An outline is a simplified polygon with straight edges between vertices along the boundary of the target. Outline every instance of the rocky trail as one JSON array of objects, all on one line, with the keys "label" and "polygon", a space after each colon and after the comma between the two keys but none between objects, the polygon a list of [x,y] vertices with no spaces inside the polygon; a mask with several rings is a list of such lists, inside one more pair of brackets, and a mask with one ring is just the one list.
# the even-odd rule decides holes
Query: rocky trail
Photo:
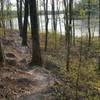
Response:
[{"label": "rocky trail", "polygon": [[30,55],[30,51],[32,51],[28,48],[24,47],[21,46],[21,38],[20,38],[18,33],[17,32],[15,33],[9,34],[4,38],[6,39],[1,39],[2,43],[3,43],[3,47],[5,56],[5,66],[0,68],[0,100],[34,100],[53,100],[53,98],[50,92],[51,90],[50,88],[53,84],[55,79],[54,78],[54,77],[49,71],[42,67],[34,66],[33,67],[28,65],[29,62],[31,58]]}]

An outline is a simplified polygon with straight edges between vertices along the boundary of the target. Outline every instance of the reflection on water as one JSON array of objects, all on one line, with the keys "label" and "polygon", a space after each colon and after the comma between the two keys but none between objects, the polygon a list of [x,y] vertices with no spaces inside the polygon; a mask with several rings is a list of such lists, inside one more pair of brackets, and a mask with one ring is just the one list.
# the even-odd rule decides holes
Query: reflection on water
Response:
[{"label": "reflection on water", "polygon": [[[87,20],[82,20],[84,21],[80,20],[76,20],[74,21],[75,25],[75,35],[77,36],[81,36],[81,32],[83,35],[87,35],[88,33],[88,29],[87,24],[88,26]],[[65,34],[64,16],[62,13],[60,16],[57,16],[57,31],[60,35],[60,33]],[[95,20],[97,19],[93,19],[92,21],[91,19],[91,31],[92,35],[97,36],[98,36],[99,32],[98,33],[99,29],[99,26],[97,21]],[[45,30],[45,17],[43,16],[39,16],[39,30],[44,32]],[[50,14],[49,16],[49,21],[48,28],[51,33],[53,29],[53,27],[52,17]],[[18,29],[18,22],[17,18],[13,18],[12,20],[13,24],[13,28],[16,29]],[[6,21],[6,25],[8,25],[5,27],[10,28],[9,26],[10,26],[8,21]],[[29,24],[30,22],[30,17],[29,19]],[[60,17],[60,21],[59,19]]]}]

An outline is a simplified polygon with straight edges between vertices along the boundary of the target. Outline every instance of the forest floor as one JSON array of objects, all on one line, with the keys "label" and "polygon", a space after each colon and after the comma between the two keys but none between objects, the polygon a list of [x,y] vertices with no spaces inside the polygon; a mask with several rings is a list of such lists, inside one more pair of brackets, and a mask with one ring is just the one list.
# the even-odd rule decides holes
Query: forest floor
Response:
[{"label": "forest floor", "polygon": [[[0,66],[0,100],[55,100],[55,94],[59,99],[58,98],[57,100],[65,100],[67,99],[60,99],[61,95],[63,94],[59,94],[60,87],[62,92],[62,87],[64,87],[68,96],[69,99],[68,100],[76,100],[72,98],[75,93],[75,82],[77,74],[77,69],[75,68],[77,67],[79,63],[78,62],[79,59],[75,59],[79,57],[79,46],[71,48],[72,52],[71,53],[71,70],[72,72],[66,75],[65,70],[64,71],[66,64],[65,65],[66,59],[66,50],[64,50],[64,47],[60,47],[56,50],[52,49],[49,49],[54,47],[50,44],[54,44],[52,42],[52,40],[49,44],[50,47],[46,53],[42,51],[42,57],[44,62],[43,66],[29,66],[28,63],[30,62],[31,58],[31,39],[28,40],[28,43],[29,47],[22,47],[21,43],[21,39],[18,32],[14,32],[7,34],[6,37],[2,37],[1,42],[2,40],[3,45],[3,49],[5,56],[5,62],[4,67]],[[86,50],[82,51],[85,55],[84,59],[87,58],[88,60],[88,62],[83,61],[88,64],[86,65],[82,64],[82,66],[87,66],[83,68],[82,67],[82,72],[80,73],[82,76],[80,80],[80,86],[78,87],[82,88],[78,91],[81,91],[79,95],[83,95],[84,90],[85,92],[85,88],[89,88],[89,91],[88,96],[90,94],[93,98],[93,96],[99,98],[100,98],[100,73],[97,74],[96,70],[97,66],[95,57],[97,58],[100,54],[100,53],[97,53],[100,51],[100,47],[98,50],[98,47],[96,51],[96,49],[91,50],[91,53]],[[61,82],[61,84],[63,84],[59,87],[59,86],[59,79],[64,82]],[[41,41],[41,48],[43,48],[43,45],[44,41]],[[52,91],[55,90],[56,92],[52,96]],[[54,86],[55,82],[57,82],[57,88]],[[80,100],[85,100],[83,96],[83,99],[82,98],[78,100]],[[92,89],[89,87],[93,86],[93,88]],[[90,79],[91,80],[87,82],[88,79]],[[88,67],[89,71],[87,71],[87,69]],[[53,89],[50,87],[55,87]],[[89,59],[86,57],[89,56]],[[98,99],[93,99],[96,100],[100,100]],[[44,37],[40,37],[40,39],[42,38]],[[56,91],[56,88],[58,90],[58,91]],[[76,66],[76,67],[74,67],[72,66]],[[92,93],[90,93],[91,92],[92,90]],[[70,80],[69,78],[70,76]],[[66,80],[67,78],[67,82]],[[72,92],[73,90],[73,94]]]},{"label": "forest floor", "polygon": [[[54,76],[49,71],[42,67],[36,66],[33,67],[28,65],[29,62],[31,58],[31,56],[29,48],[23,47],[21,45],[21,38],[19,37],[19,33],[15,32],[16,33],[9,34],[5,37],[2,40],[3,45],[3,49],[5,56],[5,63],[3,68],[1,65],[0,70],[0,100],[34,100],[51,100],[52,96],[49,97],[49,95],[52,95],[48,92],[50,91],[49,87],[54,84]],[[31,96],[28,96],[29,95]]]}]

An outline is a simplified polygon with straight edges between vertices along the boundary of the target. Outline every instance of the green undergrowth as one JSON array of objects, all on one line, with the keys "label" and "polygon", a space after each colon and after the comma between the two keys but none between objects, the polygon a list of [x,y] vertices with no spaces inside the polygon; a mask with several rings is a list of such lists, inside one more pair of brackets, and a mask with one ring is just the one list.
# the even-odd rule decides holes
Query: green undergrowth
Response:
[{"label": "green undergrowth", "polygon": [[[66,57],[64,50],[63,51],[63,52],[58,50],[58,51],[53,53],[52,51],[48,56],[49,61],[50,61],[55,64],[56,64],[56,69],[54,70],[51,65],[51,72],[52,72],[57,76],[57,80],[55,82],[54,86],[52,87],[54,92],[53,93],[53,94],[57,99],[62,100],[75,100],[76,98],[76,92],[77,90],[77,95],[78,100],[99,100],[100,98],[100,80],[99,76],[100,77],[98,73],[97,74],[97,70],[98,68],[97,63],[95,58],[88,58],[88,57],[86,58],[83,54],[81,60],[82,58],[81,65],[80,62],[80,56],[77,56],[71,55],[70,64],[70,72],[66,71]],[[78,87],[77,84],[77,78],[79,78],[78,81]],[[79,70],[79,66],[80,64],[80,68]]]}]

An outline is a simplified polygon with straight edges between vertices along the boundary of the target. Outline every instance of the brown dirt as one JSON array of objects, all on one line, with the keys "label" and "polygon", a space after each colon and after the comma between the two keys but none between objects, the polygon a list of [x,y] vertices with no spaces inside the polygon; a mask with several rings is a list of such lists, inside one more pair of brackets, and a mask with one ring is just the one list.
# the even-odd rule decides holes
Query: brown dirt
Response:
[{"label": "brown dirt", "polygon": [[[26,48],[21,46],[21,39],[19,39],[19,37],[18,33],[11,33],[13,34],[9,34],[4,41],[2,39],[2,42],[6,41],[6,39],[10,41],[9,42],[9,46],[7,41],[4,45],[4,52],[8,53],[12,53],[16,56],[16,60],[17,64],[16,66],[13,66],[5,64],[5,65],[3,68],[1,65],[0,70],[0,100],[3,99],[17,100],[17,99],[19,100],[20,96],[32,94],[39,92],[42,92],[46,90],[52,85],[54,81],[54,77],[50,74],[50,72],[45,69],[41,67],[37,67],[35,66],[30,69],[28,68],[31,66],[26,66],[31,57],[30,56],[30,50],[26,49],[24,49]],[[13,42],[9,40],[11,40],[12,38],[14,42],[11,44],[10,42]],[[25,61],[24,61],[23,59],[25,59]],[[23,60],[23,64],[22,61],[22,59]]]}]

